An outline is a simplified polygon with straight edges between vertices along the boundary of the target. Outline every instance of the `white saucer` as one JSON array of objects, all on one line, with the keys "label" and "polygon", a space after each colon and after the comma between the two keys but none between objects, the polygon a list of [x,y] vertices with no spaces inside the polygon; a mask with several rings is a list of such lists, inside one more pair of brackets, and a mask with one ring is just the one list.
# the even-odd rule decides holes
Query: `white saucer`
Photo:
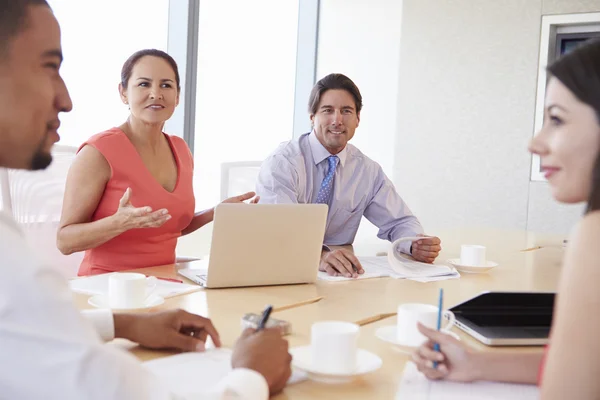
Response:
[{"label": "white saucer", "polygon": [[498,266],[498,263],[490,261],[486,261],[486,265],[482,266],[468,266],[460,264],[460,258],[450,259],[446,261],[458,270],[458,271],[468,273],[479,273],[486,272]]},{"label": "white saucer", "polygon": [[338,374],[321,372],[318,368],[312,365],[311,346],[302,346],[290,349],[289,352],[293,356],[292,363],[294,367],[306,372],[309,379],[320,382],[327,383],[343,383],[348,382],[359,376],[372,372],[378,369],[382,366],[382,361],[380,357],[368,351],[362,349],[358,349],[357,354],[357,369],[352,373],[342,373]]},{"label": "white saucer", "polygon": [[137,307],[120,308],[114,307],[110,307],[108,299],[106,295],[97,295],[93,296],[88,299],[88,303],[93,306],[100,308],[111,308],[115,310],[126,309],[132,310],[135,309],[144,309],[154,307],[163,304],[165,300],[162,296],[157,295],[153,294],[148,297],[144,305]]},{"label": "white saucer", "polygon": [[[406,353],[413,353],[420,345],[416,345],[399,342],[396,335],[397,327],[396,325],[390,325],[379,328],[375,333],[375,336],[381,340],[390,343],[394,345],[396,350]],[[459,340],[461,339],[457,334],[451,331],[443,331],[450,335]]]}]

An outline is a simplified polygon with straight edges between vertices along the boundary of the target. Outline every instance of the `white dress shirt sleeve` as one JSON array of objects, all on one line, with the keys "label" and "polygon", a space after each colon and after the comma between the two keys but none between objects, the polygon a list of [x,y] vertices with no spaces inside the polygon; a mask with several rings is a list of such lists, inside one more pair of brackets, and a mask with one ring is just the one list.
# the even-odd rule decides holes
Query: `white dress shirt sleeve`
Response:
[{"label": "white dress shirt sleeve", "polygon": [[280,155],[272,155],[262,163],[256,185],[256,194],[261,197],[259,203],[266,204],[294,204],[298,203],[298,173],[290,162],[284,157]]},{"label": "white dress shirt sleeve", "polygon": [[[374,194],[372,200],[366,208],[364,214],[366,218],[379,228],[378,238],[392,242],[402,237],[408,237],[423,233],[423,229],[420,223],[397,192],[393,184],[379,166],[377,175],[374,184]],[[410,255],[411,242],[402,242],[399,247],[400,251]]]},{"label": "white dress shirt sleeve", "polygon": [[255,371],[248,369],[235,369],[218,384],[215,391],[217,395],[227,399],[259,400],[268,399],[269,397],[269,389],[266,381],[262,375]]},{"label": "white dress shirt sleeve", "polygon": [[105,341],[109,341],[114,339],[114,319],[112,311],[109,309],[99,309],[95,310],[84,310],[80,313],[92,324],[102,340]]},{"label": "white dress shirt sleeve", "polygon": [[189,393],[182,397],[174,394],[155,376],[127,351],[101,343],[100,336],[107,339],[115,335],[110,312],[99,310],[83,315],[72,305],[72,294],[62,276],[55,270],[44,265],[26,245],[25,240],[12,221],[0,212],[0,272],[2,276],[0,280],[0,397],[10,399],[117,399],[140,400],[193,399],[268,399],[268,389],[265,379],[257,372],[245,370],[234,370],[213,388],[199,388],[197,393]]}]

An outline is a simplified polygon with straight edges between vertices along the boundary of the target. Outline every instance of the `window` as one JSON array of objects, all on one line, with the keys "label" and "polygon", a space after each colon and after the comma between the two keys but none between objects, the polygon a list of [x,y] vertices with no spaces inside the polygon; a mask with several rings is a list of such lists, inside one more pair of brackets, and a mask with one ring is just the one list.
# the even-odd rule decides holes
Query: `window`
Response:
[{"label": "window", "polygon": [[65,59],[61,69],[61,73],[70,92],[74,107],[72,112],[61,115],[60,144],[78,146],[94,134],[121,124],[129,115],[127,107],[121,102],[117,89],[122,65],[129,56],[137,50],[148,48],[167,49],[169,0],[105,0],[97,2],[74,0],[48,0],[62,29],[62,46]]},{"label": "window", "polygon": [[[547,77],[546,67],[563,54],[569,51],[581,42],[600,35],[600,13],[580,13],[576,14],[551,15],[542,17],[542,26],[540,38],[539,63],[534,123],[534,136],[543,126],[545,93]],[[531,166],[531,181],[546,181],[541,170],[540,156],[533,155]]]},{"label": "window", "polygon": [[237,0],[204,0],[200,2],[199,17],[196,111],[194,146],[195,170],[195,190],[197,209],[212,207],[219,202],[221,163],[236,161],[261,161],[276,148],[280,142],[293,139],[294,98],[299,0],[261,0],[257,1]]}]

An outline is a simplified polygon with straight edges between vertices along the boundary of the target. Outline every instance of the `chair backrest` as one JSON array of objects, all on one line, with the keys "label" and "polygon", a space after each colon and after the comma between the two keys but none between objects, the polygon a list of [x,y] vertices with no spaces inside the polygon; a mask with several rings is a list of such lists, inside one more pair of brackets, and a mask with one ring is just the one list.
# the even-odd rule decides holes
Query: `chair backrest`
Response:
[{"label": "chair backrest", "polygon": [[5,194],[3,189],[3,201],[6,210],[11,212],[17,223],[21,226],[25,233],[30,245],[42,258],[46,262],[56,267],[64,275],[68,277],[75,276],[80,263],[83,257],[83,253],[77,253],[67,256],[63,255],[56,246],[56,234],[61,215],[64,192],[67,174],[76,154],[77,148],[68,146],[54,146],[52,151],[53,161],[47,169],[38,171],[12,170],[7,170],[5,186],[8,186],[8,202],[4,201]]},{"label": "chair backrest", "polygon": [[221,186],[220,195],[221,201],[233,196],[239,195],[251,191],[255,190],[256,181],[260,170],[261,161],[243,161],[241,162],[227,162],[221,164]]}]

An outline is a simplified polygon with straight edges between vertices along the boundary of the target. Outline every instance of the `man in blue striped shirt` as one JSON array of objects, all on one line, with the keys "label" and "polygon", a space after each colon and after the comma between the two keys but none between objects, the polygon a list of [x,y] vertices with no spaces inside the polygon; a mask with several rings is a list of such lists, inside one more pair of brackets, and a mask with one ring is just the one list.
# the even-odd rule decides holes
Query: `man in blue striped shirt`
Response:
[{"label": "man in blue striped shirt", "polygon": [[[379,164],[367,157],[354,146],[348,143],[359,124],[362,98],[358,88],[349,78],[341,74],[330,74],[317,82],[312,90],[309,101],[309,109],[313,130],[297,139],[284,143],[263,162],[259,176],[256,191],[261,203],[323,203],[329,206],[324,244],[329,245],[345,245],[353,242],[363,215],[379,228],[378,238],[394,242],[398,238],[422,235],[424,229],[398,194]],[[342,249],[332,251],[324,246],[319,269],[333,275],[356,276],[364,272],[359,262],[350,250]],[[412,255],[418,261],[433,263],[441,250],[440,239],[436,237],[425,237],[417,241],[401,243],[399,251]]]}]

